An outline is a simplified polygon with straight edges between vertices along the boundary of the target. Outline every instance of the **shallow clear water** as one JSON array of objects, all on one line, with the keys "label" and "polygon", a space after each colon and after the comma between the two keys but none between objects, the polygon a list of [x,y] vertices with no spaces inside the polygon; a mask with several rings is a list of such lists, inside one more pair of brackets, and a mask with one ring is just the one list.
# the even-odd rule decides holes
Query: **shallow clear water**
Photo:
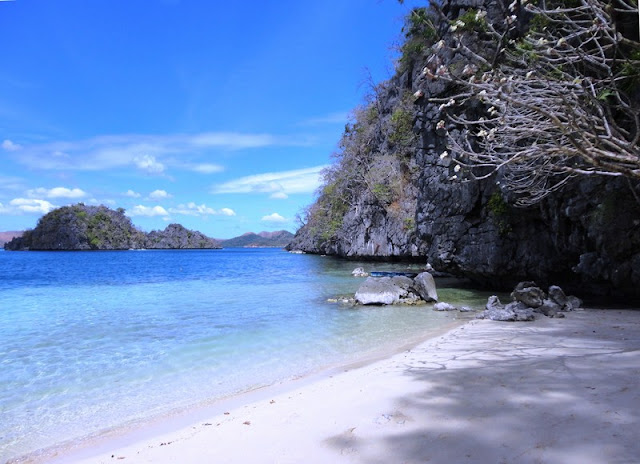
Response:
[{"label": "shallow clear water", "polygon": [[[451,322],[457,315],[431,311],[429,306],[348,309],[325,301],[339,294],[353,294],[362,281],[349,275],[355,267],[393,269],[407,266],[344,261],[327,257],[291,254],[275,249],[232,249],[224,250],[163,250],[104,252],[0,252],[0,462],[66,441],[196,404],[314,372],[327,367],[352,362],[405,343]],[[487,296],[443,282],[438,291],[442,301],[481,307]]]}]

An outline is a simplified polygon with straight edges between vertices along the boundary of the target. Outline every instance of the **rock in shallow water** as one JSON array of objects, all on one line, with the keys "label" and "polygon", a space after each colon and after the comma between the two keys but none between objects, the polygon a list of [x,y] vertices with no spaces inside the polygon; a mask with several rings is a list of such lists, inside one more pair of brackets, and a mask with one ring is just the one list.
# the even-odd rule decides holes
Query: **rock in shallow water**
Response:
[{"label": "rock in shallow water", "polygon": [[414,278],[413,286],[423,300],[428,302],[433,301],[438,301],[438,296],[437,294],[435,281],[432,275],[428,272],[423,272]]},{"label": "rock in shallow water", "polygon": [[454,311],[458,309],[457,307],[448,303],[444,302],[439,302],[434,305],[433,308],[436,311]]},{"label": "rock in shallow water", "polygon": [[368,277],[369,275],[369,273],[365,272],[363,268],[362,267],[358,267],[352,271],[352,275],[355,277]]},{"label": "rock in shallow water", "polygon": [[413,280],[403,276],[397,276],[395,277],[386,277],[376,278],[368,277],[355,294],[355,298],[358,303],[365,305],[386,305],[399,303],[408,300],[414,301],[420,298],[412,291]]}]

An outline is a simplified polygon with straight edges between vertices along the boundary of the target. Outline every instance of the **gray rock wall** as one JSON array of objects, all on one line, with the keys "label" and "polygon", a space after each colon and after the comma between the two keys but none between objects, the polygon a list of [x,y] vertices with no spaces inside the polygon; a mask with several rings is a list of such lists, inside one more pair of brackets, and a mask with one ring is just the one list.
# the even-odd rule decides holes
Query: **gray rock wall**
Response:
[{"label": "gray rock wall", "polygon": [[[534,280],[541,286],[558,283],[572,292],[616,295],[628,298],[640,298],[640,205],[631,189],[640,196],[640,186],[623,179],[607,178],[577,178],[560,191],[533,207],[515,209],[507,192],[503,191],[498,176],[482,181],[463,182],[453,179],[454,167],[449,159],[439,156],[447,149],[445,131],[435,128],[442,115],[436,103],[429,103],[428,98],[446,96],[452,91],[442,81],[423,79],[421,72],[428,59],[425,53],[391,79],[378,95],[380,114],[379,133],[373,148],[378,157],[393,154],[396,149],[390,139],[391,116],[400,103],[400,93],[423,92],[413,103],[413,131],[415,135],[411,174],[405,177],[406,202],[415,202],[403,211],[414,211],[412,218],[394,215],[393,210],[376,202],[369,191],[361,189],[348,209],[336,234],[329,240],[319,236],[313,224],[309,222],[299,230],[289,248],[340,256],[379,259],[417,259],[427,261],[437,270],[471,278],[480,284],[495,288],[511,288],[521,280]],[[442,12],[454,19],[469,6],[478,7],[485,2],[473,0],[444,1]],[[486,2],[490,17],[498,17],[503,14],[500,2]],[[476,38],[475,48],[489,51],[493,45]],[[463,57],[450,55],[447,59],[450,63],[464,62]],[[455,134],[460,128],[448,126],[449,132]],[[374,156],[370,164],[372,170],[378,158]],[[465,108],[464,111],[475,112],[477,108]],[[442,23],[441,33],[449,27]]]}]

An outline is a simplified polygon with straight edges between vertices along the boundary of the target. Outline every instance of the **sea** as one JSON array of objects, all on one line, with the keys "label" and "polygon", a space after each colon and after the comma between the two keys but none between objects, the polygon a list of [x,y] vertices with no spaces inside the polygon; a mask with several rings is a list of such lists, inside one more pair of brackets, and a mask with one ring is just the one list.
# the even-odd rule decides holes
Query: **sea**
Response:
[{"label": "sea", "polygon": [[[233,396],[381,356],[420,341],[457,322],[465,313],[433,311],[431,305],[411,306],[355,307],[327,300],[354,294],[363,279],[351,276],[352,269],[421,271],[421,264],[360,262],[307,254],[292,254],[280,249],[227,249],[219,250],[143,250],[87,252],[0,252],[0,462],[46,457],[52,450],[93,438],[105,432],[155,420]],[[481,309],[489,294],[465,288],[455,281],[436,279],[440,301]]]}]

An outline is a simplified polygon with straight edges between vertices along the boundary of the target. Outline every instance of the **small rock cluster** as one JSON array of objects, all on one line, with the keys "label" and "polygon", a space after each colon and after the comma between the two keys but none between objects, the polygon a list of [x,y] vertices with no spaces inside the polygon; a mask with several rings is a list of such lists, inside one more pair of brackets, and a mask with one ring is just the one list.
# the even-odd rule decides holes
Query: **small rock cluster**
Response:
[{"label": "small rock cluster", "polygon": [[457,307],[449,303],[444,302],[440,302],[435,304],[434,303],[433,310],[436,311],[453,311],[466,312],[470,312],[474,311],[474,309],[466,306]]},{"label": "small rock cluster", "polygon": [[511,294],[513,301],[504,306],[496,295],[489,297],[485,311],[478,315],[478,319],[488,319],[496,321],[530,321],[535,319],[536,314],[542,314],[549,317],[564,317],[564,312],[579,309],[582,305],[582,301],[574,296],[567,296],[559,286],[550,286],[546,294],[535,282],[520,282]]}]

